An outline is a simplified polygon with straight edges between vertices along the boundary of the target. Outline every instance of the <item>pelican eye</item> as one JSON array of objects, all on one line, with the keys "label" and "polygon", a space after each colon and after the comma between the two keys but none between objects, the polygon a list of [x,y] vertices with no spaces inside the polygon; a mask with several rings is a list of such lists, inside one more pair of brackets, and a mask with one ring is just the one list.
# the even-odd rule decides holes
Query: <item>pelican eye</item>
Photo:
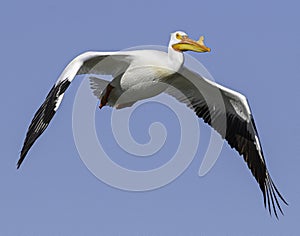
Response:
[{"label": "pelican eye", "polygon": [[179,41],[182,37],[179,33],[176,33],[176,37]]}]

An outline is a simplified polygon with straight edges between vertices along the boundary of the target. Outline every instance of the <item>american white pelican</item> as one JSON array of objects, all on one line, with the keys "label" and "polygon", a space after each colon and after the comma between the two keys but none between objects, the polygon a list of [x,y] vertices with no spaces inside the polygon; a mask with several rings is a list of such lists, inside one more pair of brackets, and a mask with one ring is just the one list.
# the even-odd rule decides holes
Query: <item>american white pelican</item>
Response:
[{"label": "american white pelican", "polygon": [[[47,127],[60,105],[66,90],[76,75],[87,74],[99,74],[112,75],[114,79],[110,82],[104,82],[106,89],[100,91],[96,80],[92,80],[92,86],[100,99],[100,108],[106,105],[121,108],[128,106],[139,100],[152,97],[160,93],[165,92],[173,96],[181,102],[186,103],[201,118],[210,125],[226,139],[231,147],[236,149],[243,157],[252,173],[258,183],[264,198],[264,204],[271,214],[272,208],[277,218],[277,207],[283,215],[278,199],[287,204],[275,186],[267,169],[262,149],[254,122],[246,97],[239,93],[224,87],[206,79],[184,67],[184,51],[209,52],[211,48],[205,47],[202,36],[198,41],[191,40],[184,32],[178,31],[171,34],[167,53],[154,50],[145,50],[110,52],[87,52],[80,55],[70,62],[64,70],[50,91],[45,100],[34,116],[27,133],[17,166],[19,168],[30,148]],[[128,92],[119,102],[119,97]]]}]

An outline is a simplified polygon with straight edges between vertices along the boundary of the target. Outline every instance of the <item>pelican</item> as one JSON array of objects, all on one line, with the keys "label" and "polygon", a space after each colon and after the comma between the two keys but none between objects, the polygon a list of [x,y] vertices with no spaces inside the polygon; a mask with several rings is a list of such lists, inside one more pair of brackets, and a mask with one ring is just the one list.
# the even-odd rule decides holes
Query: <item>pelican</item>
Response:
[{"label": "pelican", "polygon": [[107,81],[91,78],[91,86],[95,94],[100,100],[99,108],[109,106],[119,109],[130,106],[140,100],[150,98],[164,92],[174,97],[180,102],[184,103],[190,108],[194,110],[197,116],[201,118],[219,133],[244,159],[257,182],[263,195],[264,205],[271,215],[273,211],[278,219],[277,210],[283,213],[279,200],[287,205],[287,203],[274,184],[267,168],[259,137],[249,105],[245,96],[237,92],[222,86],[203,77],[184,66],[184,51],[205,52],[210,52],[210,48],[205,46],[203,36],[197,41],[190,39],[185,32],[178,31],[171,34],[167,52],[152,50],[119,51],[113,52],[86,52],[78,56],[69,63],[51,89],[43,103],[35,114],[28,129],[16,168],[19,168],[32,145],[46,129],[59,107],[61,103],[66,90],[76,76],[85,74],[92,75],[112,75],[113,80]]}]

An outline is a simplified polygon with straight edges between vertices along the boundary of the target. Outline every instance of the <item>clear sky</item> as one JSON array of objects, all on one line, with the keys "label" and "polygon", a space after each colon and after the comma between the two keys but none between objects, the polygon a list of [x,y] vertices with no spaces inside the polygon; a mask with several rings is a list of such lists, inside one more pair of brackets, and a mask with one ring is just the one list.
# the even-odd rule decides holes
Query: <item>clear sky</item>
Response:
[{"label": "clear sky", "polygon": [[[1,42],[0,46],[2,75],[0,125],[1,129],[0,200],[0,235],[142,235],[300,235],[299,221],[300,201],[299,173],[300,159],[299,87],[300,35],[299,26],[300,18],[298,1],[178,1],[80,1],[12,1],[3,2],[0,11]],[[88,50],[111,51],[142,45],[167,45],[169,34],[176,30],[185,30],[193,39],[205,34],[207,44],[213,52],[204,54],[189,53],[203,63],[217,82],[239,91],[248,97],[257,125],[268,166],[274,181],[290,205],[284,208],[285,215],[278,220],[269,216],[263,205],[262,196],[257,184],[241,157],[225,144],[214,168],[202,178],[197,175],[208,141],[209,128],[200,120],[201,142],[195,158],[187,170],[171,184],[156,190],[145,192],[129,192],[113,188],[98,180],[86,167],[80,158],[74,142],[72,128],[72,112],[75,95],[82,78],[78,77],[68,90],[61,108],[44,134],[30,151],[21,169],[17,171],[16,164],[28,126],[35,112],[67,63],[78,54]],[[147,142],[149,122],[145,122],[146,116],[141,112],[135,121],[140,128],[132,131],[139,142]],[[126,164],[130,157],[117,148],[113,140],[104,144],[112,148],[120,164]],[[169,110],[159,106],[156,118],[163,123],[176,118]],[[153,156],[151,161],[146,160],[142,167],[146,169],[149,162],[150,169],[167,161]],[[97,122],[106,122],[111,110],[107,108],[96,113]],[[171,155],[176,147],[176,133],[169,137]],[[97,130],[100,137],[110,137],[109,131],[103,128],[103,132]],[[174,133],[173,128],[166,125],[166,129]]]}]

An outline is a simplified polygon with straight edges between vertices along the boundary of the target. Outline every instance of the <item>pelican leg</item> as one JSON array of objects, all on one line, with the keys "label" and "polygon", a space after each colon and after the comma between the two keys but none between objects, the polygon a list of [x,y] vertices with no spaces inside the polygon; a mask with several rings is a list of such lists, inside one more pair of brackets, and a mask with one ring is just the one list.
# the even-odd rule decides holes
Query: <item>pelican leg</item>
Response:
[{"label": "pelican leg", "polygon": [[109,84],[108,84],[106,88],[105,94],[103,95],[100,101],[99,109],[100,107],[100,109],[107,104],[108,98],[110,94],[110,93],[114,87]]}]

